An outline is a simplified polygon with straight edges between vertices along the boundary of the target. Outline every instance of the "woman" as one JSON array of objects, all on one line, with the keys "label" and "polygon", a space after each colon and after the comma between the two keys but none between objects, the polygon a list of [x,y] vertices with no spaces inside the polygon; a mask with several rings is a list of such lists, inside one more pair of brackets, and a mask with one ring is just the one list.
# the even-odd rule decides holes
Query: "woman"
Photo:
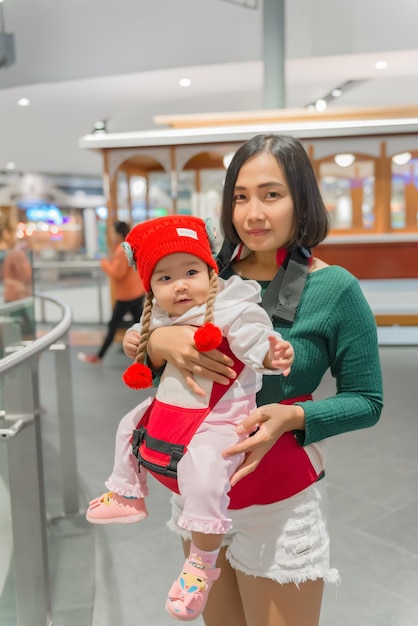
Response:
[{"label": "woman", "polygon": [[[24,250],[17,243],[17,237],[16,228],[10,221],[8,217],[0,214],[0,283],[3,282],[3,298],[5,303],[10,303],[31,298],[33,294],[32,283],[32,267],[30,259]],[[32,300],[15,307],[6,314],[10,317],[14,318],[20,327],[21,334],[23,339],[33,340],[35,332],[34,305]]]},{"label": "woman", "polygon": [[132,316],[134,322],[138,322],[142,314],[145,291],[141,279],[135,271],[128,266],[124,252],[121,246],[130,230],[130,226],[126,222],[116,221],[113,226],[113,251],[110,259],[101,259],[101,268],[110,277],[112,290],[115,301],[111,318],[108,324],[108,331],[97,353],[95,354],[78,353],[78,359],[84,362],[92,364],[101,364],[103,359],[113,340],[118,329],[122,327],[124,316],[129,312]]},{"label": "woman", "polygon": [[[324,484],[324,439],[337,434],[374,425],[379,419],[382,408],[382,384],[375,321],[356,279],[343,268],[328,265],[309,253],[325,238],[328,231],[328,217],[311,164],[300,142],[292,137],[260,135],[251,139],[237,151],[227,171],[223,197],[221,224],[227,242],[237,245],[232,261],[226,263],[221,276],[237,275],[258,281],[265,292],[262,305],[271,313],[275,329],[294,346],[295,358],[291,373],[287,378],[265,378],[257,399],[258,408],[237,428],[242,432],[256,432],[253,436],[225,451],[225,457],[244,452],[248,455],[231,480],[230,505],[233,528],[216,563],[221,570],[221,584],[215,582],[203,615],[206,626],[318,626],[324,582],[338,582],[338,571],[329,568],[329,542]],[[148,355],[154,367],[162,367],[167,360],[181,370],[191,388],[196,388],[195,374],[220,382],[232,375],[228,361],[216,351],[200,355],[193,345],[193,329],[155,329],[148,342]],[[336,396],[312,402],[312,396],[329,368],[336,381]],[[176,522],[182,510],[181,498],[174,495],[171,528],[179,532]]]},{"label": "woman", "polygon": [[11,302],[32,296],[32,269],[30,261],[24,250],[20,248],[16,245],[16,229],[10,222],[7,217],[0,215],[0,259],[2,262],[2,268],[1,277],[4,282],[4,302]]}]

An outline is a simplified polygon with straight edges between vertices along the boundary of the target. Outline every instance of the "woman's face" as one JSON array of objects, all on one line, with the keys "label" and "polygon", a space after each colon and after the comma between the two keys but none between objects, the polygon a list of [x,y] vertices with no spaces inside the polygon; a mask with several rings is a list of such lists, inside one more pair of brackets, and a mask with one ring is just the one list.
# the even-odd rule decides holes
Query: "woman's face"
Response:
[{"label": "woman's face", "polygon": [[292,199],[284,173],[274,157],[268,153],[262,153],[248,160],[241,168],[237,178],[234,192],[233,223],[241,241],[251,250],[255,252],[271,252],[285,246],[289,242],[294,226],[294,209]]}]

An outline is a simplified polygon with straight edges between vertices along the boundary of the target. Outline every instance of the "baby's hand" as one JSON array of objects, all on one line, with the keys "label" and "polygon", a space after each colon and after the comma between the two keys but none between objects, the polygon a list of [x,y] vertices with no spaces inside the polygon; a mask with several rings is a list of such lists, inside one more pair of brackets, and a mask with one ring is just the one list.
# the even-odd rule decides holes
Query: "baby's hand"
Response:
[{"label": "baby's hand", "polygon": [[139,342],[140,337],[140,333],[135,330],[128,330],[125,334],[123,340],[123,350],[126,355],[132,359],[135,359]]},{"label": "baby's hand", "polygon": [[269,336],[269,356],[271,363],[273,369],[282,369],[283,376],[288,376],[291,370],[291,365],[293,364],[294,356],[294,351],[290,342],[283,340],[279,340],[274,336]]}]

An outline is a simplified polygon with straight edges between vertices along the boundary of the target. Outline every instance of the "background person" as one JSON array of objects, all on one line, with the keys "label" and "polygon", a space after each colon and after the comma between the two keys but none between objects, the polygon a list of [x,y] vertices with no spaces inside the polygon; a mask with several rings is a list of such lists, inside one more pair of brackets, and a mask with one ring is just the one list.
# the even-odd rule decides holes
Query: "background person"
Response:
[{"label": "background person", "polygon": [[[217,562],[222,574],[214,584],[203,615],[206,626],[319,626],[324,581],[338,582],[338,572],[330,568],[324,469],[324,439],[349,431],[373,426],[379,419],[383,403],[382,381],[375,320],[357,280],[343,268],[328,265],[308,253],[328,235],[328,217],[310,161],[301,143],[289,136],[259,135],[240,146],[226,172],[221,217],[222,234],[236,247],[232,260],[221,255],[224,278],[233,275],[258,281],[264,293],[262,305],[271,310],[274,326],[294,347],[295,359],[289,377],[265,377],[257,399],[258,408],[246,418],[238,429],[240,433],[250,433],[258,424],[258,430],[253,436],[225,451],[224,456],[246,453],[246,460],[233,476],[229,510],[234,528],[226,537]],[[169,362],[181,371],[191,385],[196,374],[220,382],[232,375],[227,358],[216,351],[201,354],[195,349],[191,327],[155,329],[148,342],[148,354],[154,367],[158,368]],[[314,394],[328,369],[336,380],[336,394],[331,397],[312,401],[309,395]],[[181,497],[174,495],[170,528],[185,536],[177,524],[184,506]],[[310,483],[307,473],[308,460],[315,466],[320,478]],[[131,339],[123,344],[132,356]]]},{"label": "background person", "polygon": [[[33,275],[31,262],[26,252],[17,244],[16,229],[7,216],[0,214],[0,279],[3,283],[3,298],[5,303],[15,302],[33,296]],[[32,303],[28,306],[23,305],[8,314],[19,321],[23,338],[34,339],[35,327],[34,305]]]},{"label": "background person", "polygon": [[113,226],[113,251],[110,259],[101,259],[101,268],[111,278],[111,290],[115,299],[112,315],[108,325],[108,330],[101,346],[96,354],[87,354],[83,352],[78,353],[78,359],[84,362],[92,364],[100,364],[113,341],[118,329],[122,327],[124,318],[129,312],[132,316],[134,322],[138,322],[142,314],[145,291],[141,280],[137,273],[128,266],[124,252],[120,245],[125,239],[130,230],[130,226],[124,221],[116,221]]},{"label": "background person", "polygon": [[1,277],[4,284],[4,298],[5,302],[11,302],[32,296],[32,269],[30,261],[25,251],[17,246],[16,229],[12,225],[7,217],[0,215],[0,247],[2,263]]}]

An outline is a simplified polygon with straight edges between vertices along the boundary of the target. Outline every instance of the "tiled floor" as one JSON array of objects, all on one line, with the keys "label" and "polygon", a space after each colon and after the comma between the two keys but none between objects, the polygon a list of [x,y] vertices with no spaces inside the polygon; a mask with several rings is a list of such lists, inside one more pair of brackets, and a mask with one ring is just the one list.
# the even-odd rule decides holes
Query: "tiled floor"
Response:
[{"label": "tiled floor", "polygon": [[[415,626],[418,622],[418,460],[418,421],[416,417],[418,402],[418,346],[381,346],[385,386],[385,407],[380,423],[372,429],[348,434],[329,440],[327,468],[332,544],[332,565],[340,570],[342,582],[338,589],[330,586],[326,589],[320,626]],[[45,354],[40,361],[44,453],[51,579],[54,626],[168,626],[174,623],[163,609],[165,594],[182,561],[179,541],[165,530],[165,522],[169,514],[168,493],[153,480],[148,502],[150,517],[139,525],[94,527],[86,523],[82,514],[67,518],[62,516],[61,486],[59,475],[59,453],[55,395],[49,388],[53,364],[51,354]],[[89,338],[85,328],[71,332],[75,420],[79,479],[80,507],[84,509],[89,499],[103,492],[103,483],[112,469],[114,437],[119,418],[138,401],[138,392],[126,389],[120,376],[128,362],[117,344],[113,344],[102,366],[91,366],[79,362],[75,357],[81,343],[89,352],[100,339],[101,333],[93,329]],[[0,622],[2,626],[15,626],[12,567],[6,577],[0,602]],[[332,393],[333,380],[326,377],[317,396]],[[5,519],[0,527],[4,539],[10,530]]]}]

